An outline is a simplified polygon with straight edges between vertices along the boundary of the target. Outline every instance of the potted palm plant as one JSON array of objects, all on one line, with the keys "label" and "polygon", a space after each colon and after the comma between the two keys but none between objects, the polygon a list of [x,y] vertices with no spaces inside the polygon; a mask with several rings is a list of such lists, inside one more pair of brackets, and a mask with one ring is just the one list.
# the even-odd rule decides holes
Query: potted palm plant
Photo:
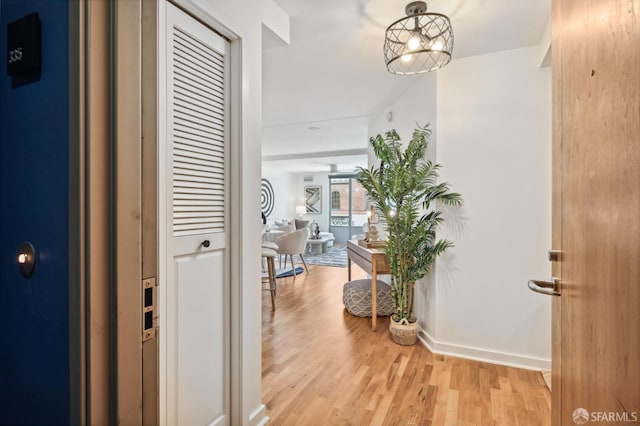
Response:
[{"label": "potted palm plant", "polygon": [[380,161],[379,167],[373,166],[369,169],[359,168],[358,180],[365,189],[369,198],[384,219],[387,236],[384,250],[389,262],[391,273],[391,291],[394,309],[390,321],[390,330],[393,340],[397,343],[405,345],[413,344],[417,341],[418,325],[413,311],[414,289],[415,283],[429,272],[437,256],[443,253],[454,244],[446,239],[436,240],[436,227],[444,220],[435,200],[448,205],[462,205],[462,195],[451,191],[448,183],[438,183],[438,172],[440,165],[424,159],[424,155],[431,132],[428,125],[415,129],[406,149],[402,149],[399,136],[395,130],[388,131],[383,138],[380,134],[370,140],[375,155]]}]

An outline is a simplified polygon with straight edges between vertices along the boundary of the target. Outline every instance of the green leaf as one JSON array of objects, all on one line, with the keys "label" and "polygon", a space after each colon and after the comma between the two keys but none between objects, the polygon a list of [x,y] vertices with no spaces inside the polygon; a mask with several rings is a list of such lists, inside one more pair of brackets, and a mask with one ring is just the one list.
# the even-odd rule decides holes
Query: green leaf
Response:
[{"label": "green leaf", "polygon": [[440,201],[446,205],[461,205],[463,201],[461,194],[450,191],[450,186],[447,182],[438,183],[440,165],[424,158],[431,132],[428,125],[422,126],[418,125],[412,134],[410,141],[404,149],[399,136],[395,129],[369,139],[376,158],[380,160],[380,167],[359,168],[356,180],[361,183],[374,206],[382,214],[388,236],[385,251],[388,257],[392,276],[391,291],[395,314],[398,319],[406,318],[413,321],[413,295],[415,282],[429,273],[436,258],[454,245],[450,240],[436,240],[436,228],[444,220],[434,201]]}]

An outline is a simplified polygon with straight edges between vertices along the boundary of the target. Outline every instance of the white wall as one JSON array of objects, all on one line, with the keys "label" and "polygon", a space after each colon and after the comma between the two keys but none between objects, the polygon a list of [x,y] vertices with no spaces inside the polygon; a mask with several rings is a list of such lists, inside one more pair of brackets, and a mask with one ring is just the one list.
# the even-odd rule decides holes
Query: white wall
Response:
[{"label": "white wall", "polygon": [[[421,328],[421,337],[433,351],[532,368],[550,368],[550,298],[530,292],[525,285],[530,277],[550,278],[550,266],[545,254],[550,246],[551,224],[551,92],[550,69],[539,69],[539,47],[533,47],[454,60],[446,67],[419,80],[389,108],[393,113],[393,121],[389,124],[384,113],[370,124],[370,136],[396,127],[405,143],[416,123],[431,122],[434,133],[426,156],[442,164],[441,177],[464,196],[463,208],[447,208],[447,221],[437,236],[451,239],[456,245],[437,261],[434,271],[417,285],[415,307]],[[370,150],[370,165],[375,160]]]},{"label": "white wall", "polygon": [[295,206],[304,204],[300,200],[296,185],[294,185],[294,174],[283,170],[266,166],[263,163],[262,170],[262,177],[270,181],[274,191],[274,207],[272,212],[267,218],[269,224],[275,220],[282,219],[292,219],[295,215]]},{"label": "white wall", "polygon": [[[299,217],[295,213],[295,206],[304,205],[304,186],[320,186],[322,189],[322,210],[321,214],[306,214],[301,217],[306,220],[318,222],[321,232],[327,232],[329,229],[330,207],[329,178],[329,172],[319,173],[292,173],[268,166],[263,163],[262,176],[270,181],[274,189],[275,197],[274,209],[272,213],[268,218],[269,222],[278,219],[290,219],[294,217]],[[313,181],[305,181],[304,177],[311,177]]]},{"label": "white wall", "polygon": [[[435,72],[414,76],[405,76],[408,78],[414,79],[414,83],[403,93],[399,95],[396,101],[388,107],[384,113],[372,120],[369,126],[368,137],[373,137],[380,133],[384,138],[384,133],[394,128],[399,134],[403,143],[407,144],[417,124],[422,125],[429,124],[432,131],[431,143],[428,148],[427,157],[435,158],[437,127],[436,97],[437,89]],[[375,158],[369,145],[369,164],[374,164]],[[391,122],[387,115],[391,112]]]},{"label": "white wall", "polygon": [[261,222],[257,217],[260,207],[262,102],[262,25],[266,26],[288,43],[289,36],[289,17],[271,0],[248,0],[240,2],[224,0],[177,0],[191,11],[194,4],[210,17],[219,24],[216,28],[232,40],[232,61],[236,67],[241,68],[241,77],[233,80],[233,87],[240,95],[232,104],[232,118],[241,121],[241,127],[234,134],[240,136],[234,145],[232,163],[240,166],[231,170],[235,196],[233,203],[235,209],[232,213],[237,224],[232,239],[232,255],[234,268],[232,272],[232,353],[233,365],[239,369],[239,377],[232,376],[232,402],[233,424],[252,425],[264,424],[267,420],[265,407],[261,402],[261,291],[256,285],[259,280]]},{"label": "white wall", "polygon": [[[392,129],[398,132],[402,140],[403,144],[407,144],[417,124],[422,125],[429,124],[432,132],[426,155],[430,160],[435,160],[437,148],[437,85],[435,73],[428,73],[412,77],[415,81],[384,113],[372,121],[369,128],[369,137],[373,137],[380,133],[384,138],[384,133]],[[414,310],[417,314],[421,328],[435,334],[436,312],[435,285],[434,280],[435,274],[431,273],[418,282],[415,288]],[[369,165],[378,163],[369,145]],[[386,235],[384,229],[380,229],[382,239]],[[391,122],[388,116],[391,111]],[[381,278],[386,281],[386,276]]]},{"label": "white wall", "polygon": [[438,133],[437,161],[443,165],[441,176],[464,196],[465,208],[455,211],[440,235],[455,240],[456,248],[438,261],[436,283],[436,333],[430,336],[441,350],[534,367],[550,367],[550,298],[530,292],[525,285],[530,278],[550,278],[550,264],[546,258],[551,236],[551,70],[539,68],[539,50],[536,46],[455,60],[438,72]]}]

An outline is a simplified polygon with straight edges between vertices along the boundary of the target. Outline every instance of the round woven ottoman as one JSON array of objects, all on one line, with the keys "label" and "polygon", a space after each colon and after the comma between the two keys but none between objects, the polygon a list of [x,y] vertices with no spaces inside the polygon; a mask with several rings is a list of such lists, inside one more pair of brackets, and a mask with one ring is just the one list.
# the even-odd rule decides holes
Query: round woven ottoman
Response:
[{"label": "round woven ottoman", "polygon": [[[371,279],[361,279],[345,283],[343,290],[343,302],[345,307],[350,314],[361,317],[371,317]],[[388,284],[382,281],[378,280],[376,285],[377,289],[377,316],[387,316],[392,314],[393,310],[390,288]]]}]

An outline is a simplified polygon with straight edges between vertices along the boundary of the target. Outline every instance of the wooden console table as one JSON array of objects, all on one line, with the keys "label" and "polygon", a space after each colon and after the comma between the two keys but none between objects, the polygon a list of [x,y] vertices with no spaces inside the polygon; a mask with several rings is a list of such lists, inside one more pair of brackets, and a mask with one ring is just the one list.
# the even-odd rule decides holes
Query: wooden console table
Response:
[{"label": "wooden console table", "polygon": [[349,240],[347,243],[348,265],[348,280],[351,281],[351,268],[352,262],[359,266],[367,272],[371,273],[372,279],[371,287],[372,301],[372,330],[376,331],[377,323],[377,274],[388,274],[391,272],[387,257],[382,249],[368,249],[360,246],[356,240]]}]

